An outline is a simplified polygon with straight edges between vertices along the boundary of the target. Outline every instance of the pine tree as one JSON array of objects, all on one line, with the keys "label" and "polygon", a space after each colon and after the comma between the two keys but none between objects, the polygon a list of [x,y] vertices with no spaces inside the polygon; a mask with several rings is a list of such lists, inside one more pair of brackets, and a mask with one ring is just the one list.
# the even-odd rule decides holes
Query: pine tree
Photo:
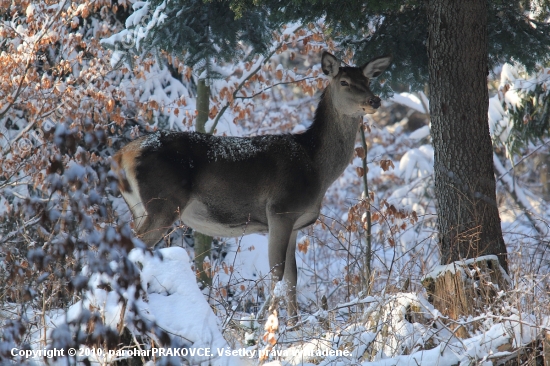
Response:
[{"label": "pine tree", "polygon": [[209,77],[213,77],[209,62],[212,58],[228,61],[245,58],[243,47],[239,46],[241,42],[253,48],[250,56],[267,51],[270,39],[270,24],[267,20],[267,10],[262,7],[255,7],[236,14],[227,1],[180,0],[176,1],[152,0],[134,4],[134,13],[125,21],[128,29],[102,41],[103,45],[119,52],[120,61],[131,61],[130,55],[150,51],[157,52],[162,50],[179,56],[183,54],[186,65],[194,67],[196,71],[207,71]]},{"label": "pine tree", "polygon": [[501,266],[507,270],[506,248],[502,234],[496,198],[491,139],[488,124],[487,52],[488,48],[487,11],[486,3],[474,0],[457,3],[442,1],[429,1],[429,40],[428,44],[431,128],[435,154],[434,159],[435,189],[437,200],[439,239],[443,263],[490,254],[500,255]]}]

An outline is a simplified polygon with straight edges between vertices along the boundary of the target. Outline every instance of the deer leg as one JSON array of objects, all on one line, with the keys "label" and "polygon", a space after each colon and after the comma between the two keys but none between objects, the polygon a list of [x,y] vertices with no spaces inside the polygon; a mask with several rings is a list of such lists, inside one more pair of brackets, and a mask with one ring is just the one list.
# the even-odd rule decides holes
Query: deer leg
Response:
[{"label": "deer leg", "polygon": [[[268,215],[269,240],[268,253],[272,279],[272,290],[276,284],[284,278],[287,256],[287,251],[291,237],[293,236],[293,230],[294,220],[282,214],[273,213]],[[276,306],[279,300],[276,295],[282,295],[280,294],[273,294],[273,301],[271,307]],[[288,265],[295,267],[295,260]]]},{"label": "deer leg", "polygon": [[175,220],[168,221],[156,219],[151,216],[147,216],[142,222],[136,231],[136,236],[140,238],[148,247],[152,248],[155,244],[159,242],[169,227]]},{"label": "deer leg", "polygon": [[287,308],[289,319],[289,323],[294,324],[296,319],[291,319],[297,317],[297,304],[296,293],[297,281],[296,250],[296,245],[297,231],[293,231],[290,237],[286,251],[286,256],[284,274],[284,280],[288,286],[287,293]]},{"label": "deer leg", "polygon": [[150,248],[154,247],[155,244],[159,242],[170,226],[173,224],[177,217],[177,209],[173,208],[167,209],[165,200],[154,200],[146,205],[147,213],[144,217],[140,218],[136,231],[137,236]]},{"label": "deer leg", "polygon": [[268,225],[269,229],[269,242],[268,251],[269,263],[271,270],[273,281],[279,281],[283,279],[285,268],[286,254],[288,245],[292,232],[293,223],[289,220],[274,219],[269,221]]}]

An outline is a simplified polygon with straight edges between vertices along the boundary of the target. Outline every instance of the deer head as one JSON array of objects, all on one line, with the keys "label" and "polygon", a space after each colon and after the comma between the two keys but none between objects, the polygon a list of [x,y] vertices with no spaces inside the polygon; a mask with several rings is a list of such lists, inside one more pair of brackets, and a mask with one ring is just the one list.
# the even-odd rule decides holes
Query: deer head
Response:
[{"label": "deer head", "polygon": [[378,76],[391,64],[392,56],[383,56],[375,58],[368,62],[363,67],[340,67],[340,62],[335,56],[325,51],[322,56],[322,69],[324,73],[332,78],[328,89],[331,94],[333,103],[339,114],[351,116],[361,116],[365,114],[372,114],[380,105],[381,99],[374,95],[370,89],[370,80]]}]

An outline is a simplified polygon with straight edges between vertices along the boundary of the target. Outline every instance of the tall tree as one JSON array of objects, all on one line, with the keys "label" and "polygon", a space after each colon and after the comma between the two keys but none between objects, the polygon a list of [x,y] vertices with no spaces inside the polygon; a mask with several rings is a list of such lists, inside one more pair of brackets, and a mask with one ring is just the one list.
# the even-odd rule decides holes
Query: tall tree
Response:
[{"label": "tall tree", "polygon": [[488,65],[488,9],[486,1],[466,0],[458,2],[446,0],[430,0],[428,4],[428,19],[429,29],[428,44],[431,132],[434,148],[435,193],[437,198],[438,223],[442,261],[447,262],[489,254],[499,254],[501,266],[507,270],[506,249],[502,234],[496,200],[492,145],[488,123],[488,89],[487,85]]}]

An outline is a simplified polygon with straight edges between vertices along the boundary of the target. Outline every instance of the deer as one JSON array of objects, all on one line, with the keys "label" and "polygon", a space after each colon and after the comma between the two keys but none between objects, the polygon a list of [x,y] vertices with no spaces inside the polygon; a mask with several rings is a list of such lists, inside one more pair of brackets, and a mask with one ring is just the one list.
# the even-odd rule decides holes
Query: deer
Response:
[{"label": "deer", "polygon": [[282,281],[286,285],[287,317],[296,319],[298,310],[296,295],[297,274],[296,257],[296,242],[298,231],[316,222],[320,214],[322,201],[328,188],[343,172],[353,158],[356,136],[365,114],[374,114],[381,104],[381,99],[369,89],[370,80],[380,75],[391,63],[391,56],[376,57],[360,67],[340,66],[340,60],[326,51],[321,56],[321,69],[329,78],[329,83],[322,94],[311,125],[303,133],[265,135],[246,137],[219,136],[194,132],[180,132],[158,131],[132,141],[115,154],[113,166],[120,190],[133,215],[136,235],[149,247],[154,247],[176,220],[180,219],[183,224],[209,236],[224,237],[239,237],[245,233],[268,233],[268,258],[273,284]]}]

